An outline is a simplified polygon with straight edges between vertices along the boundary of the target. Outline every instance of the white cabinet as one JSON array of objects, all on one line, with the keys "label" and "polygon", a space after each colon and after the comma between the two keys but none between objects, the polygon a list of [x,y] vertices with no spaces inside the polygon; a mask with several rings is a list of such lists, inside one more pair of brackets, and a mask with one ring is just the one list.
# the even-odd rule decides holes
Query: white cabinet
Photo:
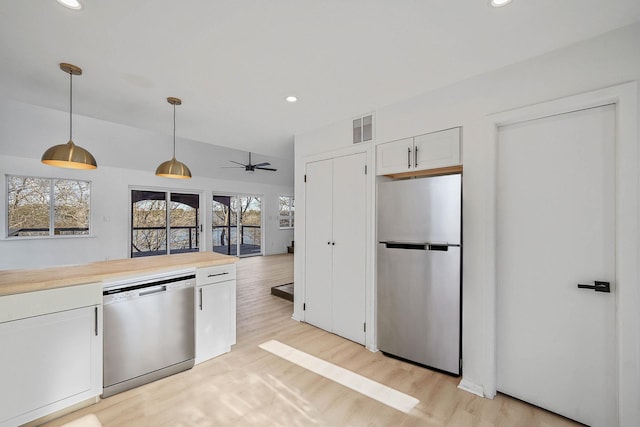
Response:
[{"label": "white cabinet", "polygon": [[376,175],[384,175],[417,171],[447,167],[460,164],[460,127],[445,130],[381,144],[376,147]]},{"label": "white cabinet", "polygon": [[[77,308],[78,300],[70,304],[63,298],[69,292],[57,289],[0,297],[0,308],[11,306],[11,320],[5,321],[7,311],[3,312],[0,330],[0,426],[13,426],[22,424],[96,397],[102,393],[102,323],[101,284],[81,285],[92,297],[80,303],[93,304]],[[38,309],[48,304],[54,309],[60,311],[48,312]]]},{"label": "white cabinet", "polygon": [[216,356],[230,351],[232,345],[236,344],[236,264],[228,264],[196,269],[196,297],[195,335],[196,351],[195,364],[200,363]]},{"label": "white cabinet", "polygon": [[367,187],[366,182],[366,153],[359,153],[306,164],[305,209],[305,287],[304,318],[306,322],[359,343],[365,344],[365,331],[366,227]]}]

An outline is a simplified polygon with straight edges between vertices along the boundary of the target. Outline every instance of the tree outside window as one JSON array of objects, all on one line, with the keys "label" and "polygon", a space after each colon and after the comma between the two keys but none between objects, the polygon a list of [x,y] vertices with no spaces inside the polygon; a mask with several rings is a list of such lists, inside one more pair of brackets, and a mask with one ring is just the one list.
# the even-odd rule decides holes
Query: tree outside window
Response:
[{"label": "tree outside window", "polygon": [[294,228],[294,215],[295,209],[293,196],[279,196],[279,223],[281,229]]},{"label": "tree outside window", "polygon": [[90,235],[90,182],[73,180],[16,176],[7,175],[7,236],[11,238],[16,237]]}]

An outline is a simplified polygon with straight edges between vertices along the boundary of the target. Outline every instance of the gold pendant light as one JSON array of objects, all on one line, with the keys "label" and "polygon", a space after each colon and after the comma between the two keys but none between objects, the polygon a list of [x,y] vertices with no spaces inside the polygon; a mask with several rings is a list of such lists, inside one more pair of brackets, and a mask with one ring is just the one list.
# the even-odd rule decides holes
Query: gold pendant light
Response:
[{"label": "gold pendant light", "polygon": [[181,105],[182,101],[178,98],[170,97],[167,100],[169,104],[173,105],[173,155],[172,159],[164,162],[157,167],[155,174],[158,176],[170,178],[187,179],[192,177],[189,169],[186,165],[175,158],[175,149],[176,145],[175,138],[175,105]]},{"label": "gold pendant light", "polygon": [[73,75],[82,75],[82,69],[74,65],[65,63],[60,63],[60,69],[70,75],[70,106],[69,110],[70,118],[70,134],[69,141],[65,144],[56,145],[46,150],[41,159],[42,163],[59,167],[75,169],[95,169],[97,166],[96,160],[90,152],[83,148],[74,144],[72,137],[72,81]]}]

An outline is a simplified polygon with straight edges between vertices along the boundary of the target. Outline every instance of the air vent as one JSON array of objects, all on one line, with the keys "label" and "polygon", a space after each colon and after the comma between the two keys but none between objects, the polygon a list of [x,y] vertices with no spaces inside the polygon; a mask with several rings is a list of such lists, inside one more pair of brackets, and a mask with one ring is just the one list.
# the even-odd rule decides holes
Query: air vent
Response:
[{"label": "air vent", "polygon": [[371,141],[373,138],[373,114],[368,115],[356,118],[353,121],[353,144],[364,142]]}]

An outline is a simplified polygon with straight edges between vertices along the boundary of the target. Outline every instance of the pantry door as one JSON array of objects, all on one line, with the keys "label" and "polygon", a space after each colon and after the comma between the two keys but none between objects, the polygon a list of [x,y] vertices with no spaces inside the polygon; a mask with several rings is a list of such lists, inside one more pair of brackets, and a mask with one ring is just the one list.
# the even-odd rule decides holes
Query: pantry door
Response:
[{"label": "pantry door", "polygon": [[615,175],[616,123],[616,105],[606,105],[498,127],[497,149],[497,265],[496,334],[497,390],[590,426],[617,426],[617,399],[618,381],[616,341],[616,183]]}]

